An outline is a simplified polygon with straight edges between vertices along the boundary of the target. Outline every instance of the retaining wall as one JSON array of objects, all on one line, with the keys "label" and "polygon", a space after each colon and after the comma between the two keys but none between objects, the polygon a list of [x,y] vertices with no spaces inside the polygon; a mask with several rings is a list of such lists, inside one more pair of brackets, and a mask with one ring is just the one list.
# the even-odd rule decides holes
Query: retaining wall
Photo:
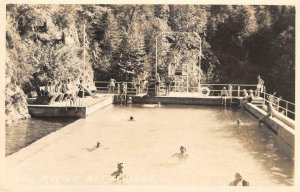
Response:
[{"label": "retaining wall", "polygon": [[[295,140],[295,130],[275,117],[271,117],[266,119],[266,125],[271,129],[283,140],[289,145],[293,148],[294,148],[295,143],[294,138]],[[262,109],[261,109],[254,105],[250,103],[248,103],[244,105],[244,108],[257,118],[260,118],[266,115],[267,113]]]}]

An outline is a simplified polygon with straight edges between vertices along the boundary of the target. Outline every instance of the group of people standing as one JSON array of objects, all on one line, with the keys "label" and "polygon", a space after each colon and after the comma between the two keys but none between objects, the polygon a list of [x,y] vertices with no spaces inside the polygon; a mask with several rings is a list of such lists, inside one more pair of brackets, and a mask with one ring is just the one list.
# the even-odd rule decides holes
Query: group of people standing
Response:
[{"label": "group of people standing", "polygon": [[148,76],[147,72],[144,72],[144,73],[137,75],[137,77],[133,80],[136,91],[136,93],[137,95],[141,93],[147,93],[148,89],[148,79],[147,81]]},{"label": "group of people standing", "polygon": [[[133,84],[132,84],[135,89],[136,96],[137,95],[142,93],[146,94],[148,93],[148,89],[149,87],[154,88],[155,92],[155,95],[159,95],[160,91],[160,87],[164,81],[166,89],[166,94],[167,96],[170,92],[170,88],[171,84],[174,80],[170,75],[166,77],[162,80],[159,74],[154,72],[150,75],[149,76],[147,72],[145,72],[138,75],[134,78],[133,79]],[[117,83],[115,79],[111,78],[109,81],[108,86],[108,93],[111,94],[115,93],[115,87],[118,87],[118,93],[121,94],[127,91],[128,85],[127,83],[123,82],[122,82],[118,84]]]}]

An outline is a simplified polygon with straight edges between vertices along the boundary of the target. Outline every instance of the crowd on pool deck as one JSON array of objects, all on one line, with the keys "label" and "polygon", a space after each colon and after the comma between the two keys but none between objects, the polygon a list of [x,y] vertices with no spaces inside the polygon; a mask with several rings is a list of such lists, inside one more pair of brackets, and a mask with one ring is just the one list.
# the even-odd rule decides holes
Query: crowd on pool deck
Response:
[{"label": "crowd on pool deck", "polygon": [[[165,95],[169,95],[171,86],[175,82],[173,76],[160,77],[159,73],[152,72],[152,74],[148,76],[147,71],[136,76],[133,80],[133,85],[135,89],[135,95],[142,94],[147,94],[148,92],[149,85],[152,84],[155,91],[155,95],[158,95],[160,92],[160,88],[162,84],[165,86]],[[249,102],[250,104],[254,99],[256,97],[260,97],[260,94],[264,92],[264,82],[258,74],[257,79],[258,81],[257,86],[255,91],[251,89],[248,91],[245,89],[242,90],[242,97],[239,98],[239,107],[243,108],[244,104]],[[111,94],[115,93],[116,83],[118,89],[118,93],[120,97],[121,103],[125,102],[128,88],[128,83],[122,82],[117,84],[115,79],[110,79],[108,85],[108,93]],[[227,91],[226,87],[223,87],[219,94],[221,98],[221,104],[226,106],[226,102],[228,97],[232,97],[232,85],[229,85]],[[275,105],[275,109],[279,112],[279,103],[281,99],[281,96],[275,99],[276,92],[269,97],[269,101]]]},{"label": "crowd on pool deck", "polygon": [[[49,81],[43,89],[38,86],[36,87],[36,91],[38,96],[46,96],[49,100],[49,104],[56,102],[69,101],[71,105],[75,105],[77,98],[82,98],[85,96],[97,97],[93,92],[97,90],[94,83],[89,81],[85,85],[82,79],[76,82],[69,79],[65,80],[59,81]],[[150,76],[146,71],[136,76],[133,80],[133,84],[136,90],[135,94],[147,94],[149,86],[149,82],[154,85],[155,95],[157,95],[160,91],[160,85],[162,84],[162,80],[159,74],[153,72]],[[243,108],[245,103],[251,103],[255,97],[260,97],[260,93],[264,92],[264,82],[258,74],[257,78],[258,82],[255,92],[251,89],[248,91],[245,89],[242,90],[242,96],[239,101],[239,107]],[[126,99],[127,91],[127,83],[123,82],[117,84],[115,79],[111,78],[108,84],[108,93],[111,94],[115,92],[116,83],[117,85],[121,104],[130,103],[132,102],[132,98]],[[260,119],[259,120],[260,123],[267,119],[268,117],[273,116],[275,110],[279,111],[279,103],[282,97],[275,97],[276,92],[268,97],[267,106],[267,115]],[[226,106],[227,97],[232,97],[232,87],[233,86],[229,85],[228,90],[224,86],[220,92],[221,100],[221,104]],[[170,87],[174,80],[173,76],[168,76],[163,78],[164,82],[166,95],[170,94]]]},{"label": "crowd on pool deck", "polygon": [[97,90],[93,82],[89,82],[89,80],[85,85],[82,79],[76,82],[77,81],[72,81],[70,79],[59,81],[56,80],[47,82],[47,83],[43,88],[39,86],[34,87],[38,96],[42,96],[46,97],[49,101],[49,105],[55,102],[70,101],[70,105],[75,105],[77,97],[78,98],[82,98],[85,96],[98,97],[93,93]]}]

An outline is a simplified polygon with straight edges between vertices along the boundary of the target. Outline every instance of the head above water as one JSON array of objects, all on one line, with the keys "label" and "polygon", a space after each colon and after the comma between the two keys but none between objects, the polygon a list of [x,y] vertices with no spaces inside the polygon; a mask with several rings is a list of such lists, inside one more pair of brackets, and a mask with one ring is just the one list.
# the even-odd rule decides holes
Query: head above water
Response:
[{"label": "head above water", "polygon": [[240,181],[241,179],[242,181],[242,177],[240,173],[236,173],[235,175],[235,179]]},{"label": "head above water", "polygon": [[180,152],[183,153],[187,152],[186,151],[186,148],[182,146],[180,148]]},{"label": "head above water", "polygon": [[133,116],[130,116],[130,120],[132,121],[134,119]]},{"label": "head above water", "polygon": [[117,168],[118,166],[119,171],[121,169],[123,169],[123,163],[118,163]]}]

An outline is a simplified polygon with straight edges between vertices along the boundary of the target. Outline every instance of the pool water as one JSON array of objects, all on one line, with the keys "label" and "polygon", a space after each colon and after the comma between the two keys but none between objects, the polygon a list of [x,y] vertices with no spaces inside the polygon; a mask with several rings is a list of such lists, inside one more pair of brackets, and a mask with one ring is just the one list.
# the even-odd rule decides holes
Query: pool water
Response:
[{"label": "pool water", "polygon": [[[244,110],[231,108],[178,105],[135,105],[130,107],[113,105],[101,110],[86,119],[81,119],[70,125],[56,132],[49,141],[45,138],[42,149],[38,145],[29,146],[28,149],[33,155],[19,166],[11,166],[8,170],[8,177],[11,182],[37,184],[68,184],[91,185],[113,185],[117,184],[140,185],[189,185],[212,186],[227,186],[234,178],[235,173],[239,172],[252,186],[288,186],[294,184],[294,151],[284,142],[264,125],[258,126],[257,119]],[[116,181],[110,174],[117,170],[117,163],[123,163],[125,178],[121,181]],[[174,153],[179,153],[180,146],[185,146],[187,158],[172,157]],[[18,181],[14,180],[18,174],[35,179]],[[14,154],[15,161],[26,158],[25,150],[23,155]],[[102,144],[99,148],[94,148],[98,141]],[[237,118],[241,120],[240,126],[236,122]],[[130,116],[134,117],[134,121],[129,121]],[[33,152],[38,149],[38,153]]]},{"label": "pool water", "polygon": [[53,132],[58,130],[71,123],[78,119],[76,118],[61,118],[45,117],[43,118],[32,118],[30,119],[17,121],[10,124],[6,125],[5,130],[5,142],[6,140],[5,155],[7,156],[12,154],[29,145],[39,139]]}]

